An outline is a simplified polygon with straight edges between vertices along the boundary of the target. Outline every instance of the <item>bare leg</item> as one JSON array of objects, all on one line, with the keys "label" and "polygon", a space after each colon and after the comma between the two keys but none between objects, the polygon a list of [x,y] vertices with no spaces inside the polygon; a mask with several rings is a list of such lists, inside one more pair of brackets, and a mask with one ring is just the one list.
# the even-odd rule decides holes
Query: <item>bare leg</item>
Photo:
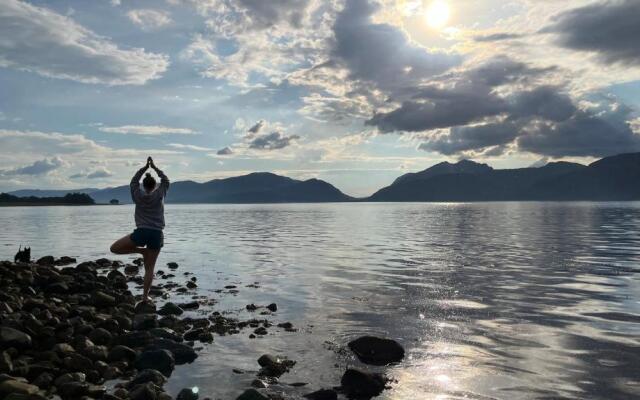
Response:
[{"label": "bare leg", "polygon": [[147,249],[142,247],[137,247],[135,243],[131,239],[128,235],[119,239],[110,246],[110,251],[115,254],[133,254],[137,253],[143,255],[143,257],[147,253]]},{"label": "bare leg", "polygon": [[143,290],[143,301],[149,301],[149,293],[150,289],[153,279],[154,274],[154,270],[157,258],[160,252],[160,249],[144,249],[147,251],[144,255],[144,262],[145,270]]}]

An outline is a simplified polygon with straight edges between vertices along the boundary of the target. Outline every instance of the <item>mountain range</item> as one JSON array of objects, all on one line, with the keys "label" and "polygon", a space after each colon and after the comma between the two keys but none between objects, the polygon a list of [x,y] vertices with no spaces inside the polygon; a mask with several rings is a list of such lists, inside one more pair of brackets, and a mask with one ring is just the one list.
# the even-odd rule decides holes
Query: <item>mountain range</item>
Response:
[{"label": "mountain range", "polygon": [[[629,153],[604,158],[588,165],[565,162],[552,162],[540,167],[509,169],[494,169],[488,165],[464,159],[456,163],[443,162],[419,172],[403,174],[390,185],[379,190],[369,197],[357,199],[347,195],[325,181],[314,179],[302,181],[270,173],[263,172],[199,183],[192,181],[180,181],[172,183],[166,199],[167,203],[270,203],[371,201],[375,202],[440,201],[525,201],[529,200],[552,201],[582,200],[605,201],[640,200],[640,153]],[[131,203],[129,185],[116,187],[103,189],[86,188],[75,190],[20,190],[9,193],[16,196],[54,197],[76,192],[89,194],[97,203],[106,203],[115,198],[122,204]]]}]

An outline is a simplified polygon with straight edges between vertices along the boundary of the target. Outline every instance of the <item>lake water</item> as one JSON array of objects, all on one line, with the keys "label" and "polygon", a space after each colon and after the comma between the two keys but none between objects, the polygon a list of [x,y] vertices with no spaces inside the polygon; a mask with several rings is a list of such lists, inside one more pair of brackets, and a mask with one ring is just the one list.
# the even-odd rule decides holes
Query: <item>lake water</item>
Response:
[{"label": "lake water", "polygon": [[[257,370],[257,358],[264,353],[282,354],[299,362],[291,373],[282,376],[282,383],[309,382],[305,388],[281,387],[291,395],[338,385],[346,365],[362,366],[347,352],[335,351],[353,338],[369,333],[398,339],[408,351],[403,363],[385,369],[397,382],[380,397],[388,399],[632,399],[640,396],[640,203],[527,203],[425,204],[166,205],[166,245],[157,263],[161,268],[171,260],[181,264],[177,272],[191,271],[197,275],[200,293],[221,299],[215,310],[233,310],[243,320],[250,317],[244,305],[278,303],[279,311],[271,318],[276,322],[290,321],[301,330],[295,333],[281,332],[251,341],[248,330],[239,335],[217,337],[193,364],[177,368],[168,386],[172,394],[184,386],[198,386],[203,397],[234,398],[254,380],[254,373],[234,374],[231,369]],[[12,258],[19,244],[31,244],[34,258],[47,254],[75,256],[82,260],[108,256],[109,243],[133,229],[132,206],[75,207],[0,208],[0,259]],[[234,295],[213,292],[228,284],[236,284],[240,292]],[[259,289],[245,287],[258,281]]]}]

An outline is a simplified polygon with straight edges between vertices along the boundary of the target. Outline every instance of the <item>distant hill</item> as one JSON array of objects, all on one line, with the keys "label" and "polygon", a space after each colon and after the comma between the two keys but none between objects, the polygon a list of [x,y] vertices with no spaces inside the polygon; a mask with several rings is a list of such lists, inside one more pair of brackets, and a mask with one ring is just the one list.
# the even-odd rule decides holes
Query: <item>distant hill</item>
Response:
[{"label": "distant hill", "polygon": [[[422,171],[402,175],[387,187],[381,189],[368,198],[355,199],[345,194],[327,182],[316,179],[302,181],[270,173],[263,172],[199,183],[192,181],[178,181],[172,183],[166,201],[170,203],[275,203],[368,201],[381,202],[396,201],[400,202],[499,201],[525,201],[529,200],[552,201],[576,200],[612,201],[640,200],[640,153],[628,153],[604,158],[586,166],[581,164],[565,162],[554,162],[538,167],[511,169],[495,169],[487,165],[464,159],[456,163],[442,162]],[[131,203],[129,185],[124,185],[105,189],[55,190],[22,190],[9,193],[13,195],[25,195],[58,197],[74,191],[89,194],[97,203],[107,204],[114,198],[122,204]]]},{"label": "distant hill", "polygon": [[[199,183],[191,181],[178,181],[172,183],[166,199],[166,203],[274,203],[297,202],[341,202],[354,200],[326,182],[315,179],[310,179],[305,181],[297,180],[275,174],[263,172]],[[98,203],[109,203],[112,199],[116,199],[122,204],[131,203],[131,198],[129,185],[94,190],[87,193]]]},{"label": "distant hill", "polygon": [[28,206],[37,205],[91,205],[95,204],[94,200],[88,195],[83,193],[69,193],[59,197],[36,197],[32,196],[24,197],[20,197],[5,193],[0,193],[0,206],[15,205],[30,205]]},{"label": "distant hill", "polygon": [[489,201],[526,200],[640,200],[640,153],[632,153],[603,158],[587,166],[575,163],[561,162],[550,163],[541,167],[497,170],[486,165],[467,160],[463,160],[455,164],[444,162],[422,171],[401,176],[389,186],[379,190],[365,200],[372,201]]},{"label": "distant hill", "polygon": [[65,190],[53,190],[31,189],[18,190],[9,192],[9,194],[20,197],[60,197],[64,196],[69,193],[79,193],[88,194],[100,190],[97,188],[81,188],[83,189]]}]

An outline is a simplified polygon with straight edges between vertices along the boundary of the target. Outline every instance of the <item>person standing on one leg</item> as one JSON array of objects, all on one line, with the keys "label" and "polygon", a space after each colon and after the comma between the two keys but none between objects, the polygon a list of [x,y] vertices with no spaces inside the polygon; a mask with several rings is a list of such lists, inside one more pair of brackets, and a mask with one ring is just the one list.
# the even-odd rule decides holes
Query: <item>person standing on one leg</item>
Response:
[{"label": "person standing on one leg", "polygon": [[[143,301],[149,301],[149,292],[153,278],[155,263],[163,245],[164,213],[164,199],[168,190],[170,182],[166,175],[155,165],[151,157],[149,157],[145,166],[136,172],[131,181],[130,186],[132,199],[135,204],[135,220],[136,228],[132,234],[125,236],[113,243],[110,249],[114,254],[133,254],[138,253],[143,256],[145,270],[143,292]],[[142,182],[143,191],[140,187],[140,178],[150,168],[154,170],[161,180],[158,186],[151,173],[147,173]]]}]

